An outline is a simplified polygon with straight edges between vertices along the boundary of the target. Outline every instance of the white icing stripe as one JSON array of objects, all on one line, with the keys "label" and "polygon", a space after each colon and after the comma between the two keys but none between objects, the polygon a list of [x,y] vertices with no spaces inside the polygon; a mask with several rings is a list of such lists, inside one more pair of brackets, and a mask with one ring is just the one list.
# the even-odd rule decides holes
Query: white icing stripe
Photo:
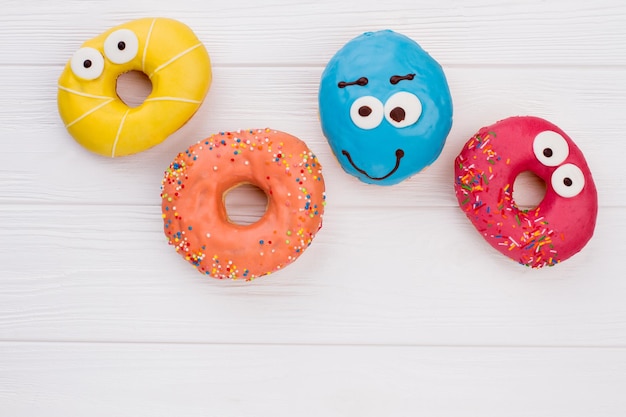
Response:
[{"label": "white icing stripe", "polygon": [[182,102],[187,103],[200,104],[201,102],[200,100],[196,100],[184,98],[176,97],[152,97],[154,98],[149,98],[145,100],[145,102],[154,101],[169,101]]},{"label": "white icing stripe", "polygon": [[157,19],[158,18],[154,18],[150,26],[147,36],[146,41],[143,52],[142,61],[142,72],[146,73],[145,72],[145,60],[148,47],[151,36],[152,31]]},{"label": "white icing stripe", "polygon": [[115,139],[113,144],[111,156],[112,158],[115,157],[115,153],[117,144],[118,143],[121,132],[127,116],[130,110],[129,108],[124,114],[120,122]]},{"label": "white icing stripe", "polygon": [[88,111],[83,114],[76,119],[66,125],[65,127],[68,128],[70,127],[84,118],[98,110],[108,104],[114,101],[114,99],[110,98],[106,101],[102,103]]},{"label": "white icing stripe", "polygon": [[109,100],[113,98],[106,96],[102,96],[96,95],[80,92],[76,90],[70,89],[60,85],[59,84],[58,88],[63,91],[69,92],[69,93],[84,97],[91,98],[100,99],[104,99]]},{"label": "white icing stripe", "polygon": [[156,73],[185,55],[199,47],[202,46],[202,42],[197,44],[185,50],[158,67],[147,77],[151,78]]}]

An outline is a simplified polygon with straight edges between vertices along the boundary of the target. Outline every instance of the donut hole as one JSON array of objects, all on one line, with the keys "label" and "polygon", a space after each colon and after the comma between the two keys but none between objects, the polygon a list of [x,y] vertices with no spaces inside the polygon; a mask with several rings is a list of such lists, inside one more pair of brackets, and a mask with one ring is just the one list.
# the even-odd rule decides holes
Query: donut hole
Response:
[{"label": "donut hole", "polygon": [[129,107],[133,108],[141,105],[151,93],[153,87],[151,82],[147,75],[140,71],[133,70],[122,74],[117,78],[116,85],[116,92],[119,98]]},{"label": "donut hole", "polygon": [[232,223],[240,225],[250,225],[260,220],[267,210],[268,200],[266,193],[261,189],[255,185],[247,183],[235,186],[226,192],[224,196],[224,202],[228,218]]},{"label": "donut hole", "polygon": [[547,188],[545,181],[531,171],[524,171],[517,176],[513,185],[512,198],[517,207],[522,210],[528,210],[536,208],[541,202],[545,196]]}]

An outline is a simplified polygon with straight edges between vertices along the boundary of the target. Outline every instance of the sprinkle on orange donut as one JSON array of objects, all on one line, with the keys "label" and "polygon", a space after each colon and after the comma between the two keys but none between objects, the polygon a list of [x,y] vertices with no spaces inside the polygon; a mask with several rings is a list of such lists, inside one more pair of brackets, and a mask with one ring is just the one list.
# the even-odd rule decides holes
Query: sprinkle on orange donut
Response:
[{"label": "sprinkle on orange donut", "polygon": [[[162,184],[162,208],[165,234],[176,250],[202,273],[220,279],[241,279],[250,280],[279,270],[297,259],[310,244],[321,226],[325,203],[325,187],[320,163],[304,142],[286,133],[274,130],[266,129],[219,133],[199,142],[177,156],[166,171]],[[260,220],[250,225],[235,224],[228,217],[224,201],[226,193],[231,189],[246,183],[253,184],[264,191],[268,200],[267,210]]]}]

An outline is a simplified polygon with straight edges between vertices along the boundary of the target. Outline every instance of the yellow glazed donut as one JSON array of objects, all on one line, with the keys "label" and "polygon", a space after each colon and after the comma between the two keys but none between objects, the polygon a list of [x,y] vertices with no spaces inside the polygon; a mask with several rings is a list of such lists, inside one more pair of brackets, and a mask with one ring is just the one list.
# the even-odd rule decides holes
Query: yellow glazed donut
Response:
[{"label": "yellow glazed donut", "polygon": [[[66,65],[59,79],[58,92],[58,110],[68,131],[79,143],[89,150],[102,155],[114,157],[140,152],[160,143],[186,123],[199,107],[207,93],[211,82],[211,69],[209,56],[204,46],[189,27],[175,20],[163,18],[143,18],[115,27],[83,44]],[[152,84],[152,92],[140,106],[131,108],[118,97],[116,90],[117,77],[129,71],[140,71],[147,75]]]}]

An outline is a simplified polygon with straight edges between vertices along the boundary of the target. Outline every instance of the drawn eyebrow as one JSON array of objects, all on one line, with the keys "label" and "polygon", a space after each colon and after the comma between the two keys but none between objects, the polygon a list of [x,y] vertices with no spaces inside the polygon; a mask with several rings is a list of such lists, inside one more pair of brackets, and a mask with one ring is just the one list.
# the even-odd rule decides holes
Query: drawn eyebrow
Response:
[{"label": "drawn eyebrow", "polygon": [[366,77],[362,77],[358,79],[358,80],[350,82],[341,81],[338,83],[338,87],[341,88],[345,88],[345,87],[353,85],[364,86],[368,84],[368,80]]},{"label": "drawn eyebrow", "polygon": [[390,77],[390,83],[394,85],[398,83],[403,80],[413,80],[416,74],[412,73],[411,74],[403,75],[405,76],[395,75]]}]

